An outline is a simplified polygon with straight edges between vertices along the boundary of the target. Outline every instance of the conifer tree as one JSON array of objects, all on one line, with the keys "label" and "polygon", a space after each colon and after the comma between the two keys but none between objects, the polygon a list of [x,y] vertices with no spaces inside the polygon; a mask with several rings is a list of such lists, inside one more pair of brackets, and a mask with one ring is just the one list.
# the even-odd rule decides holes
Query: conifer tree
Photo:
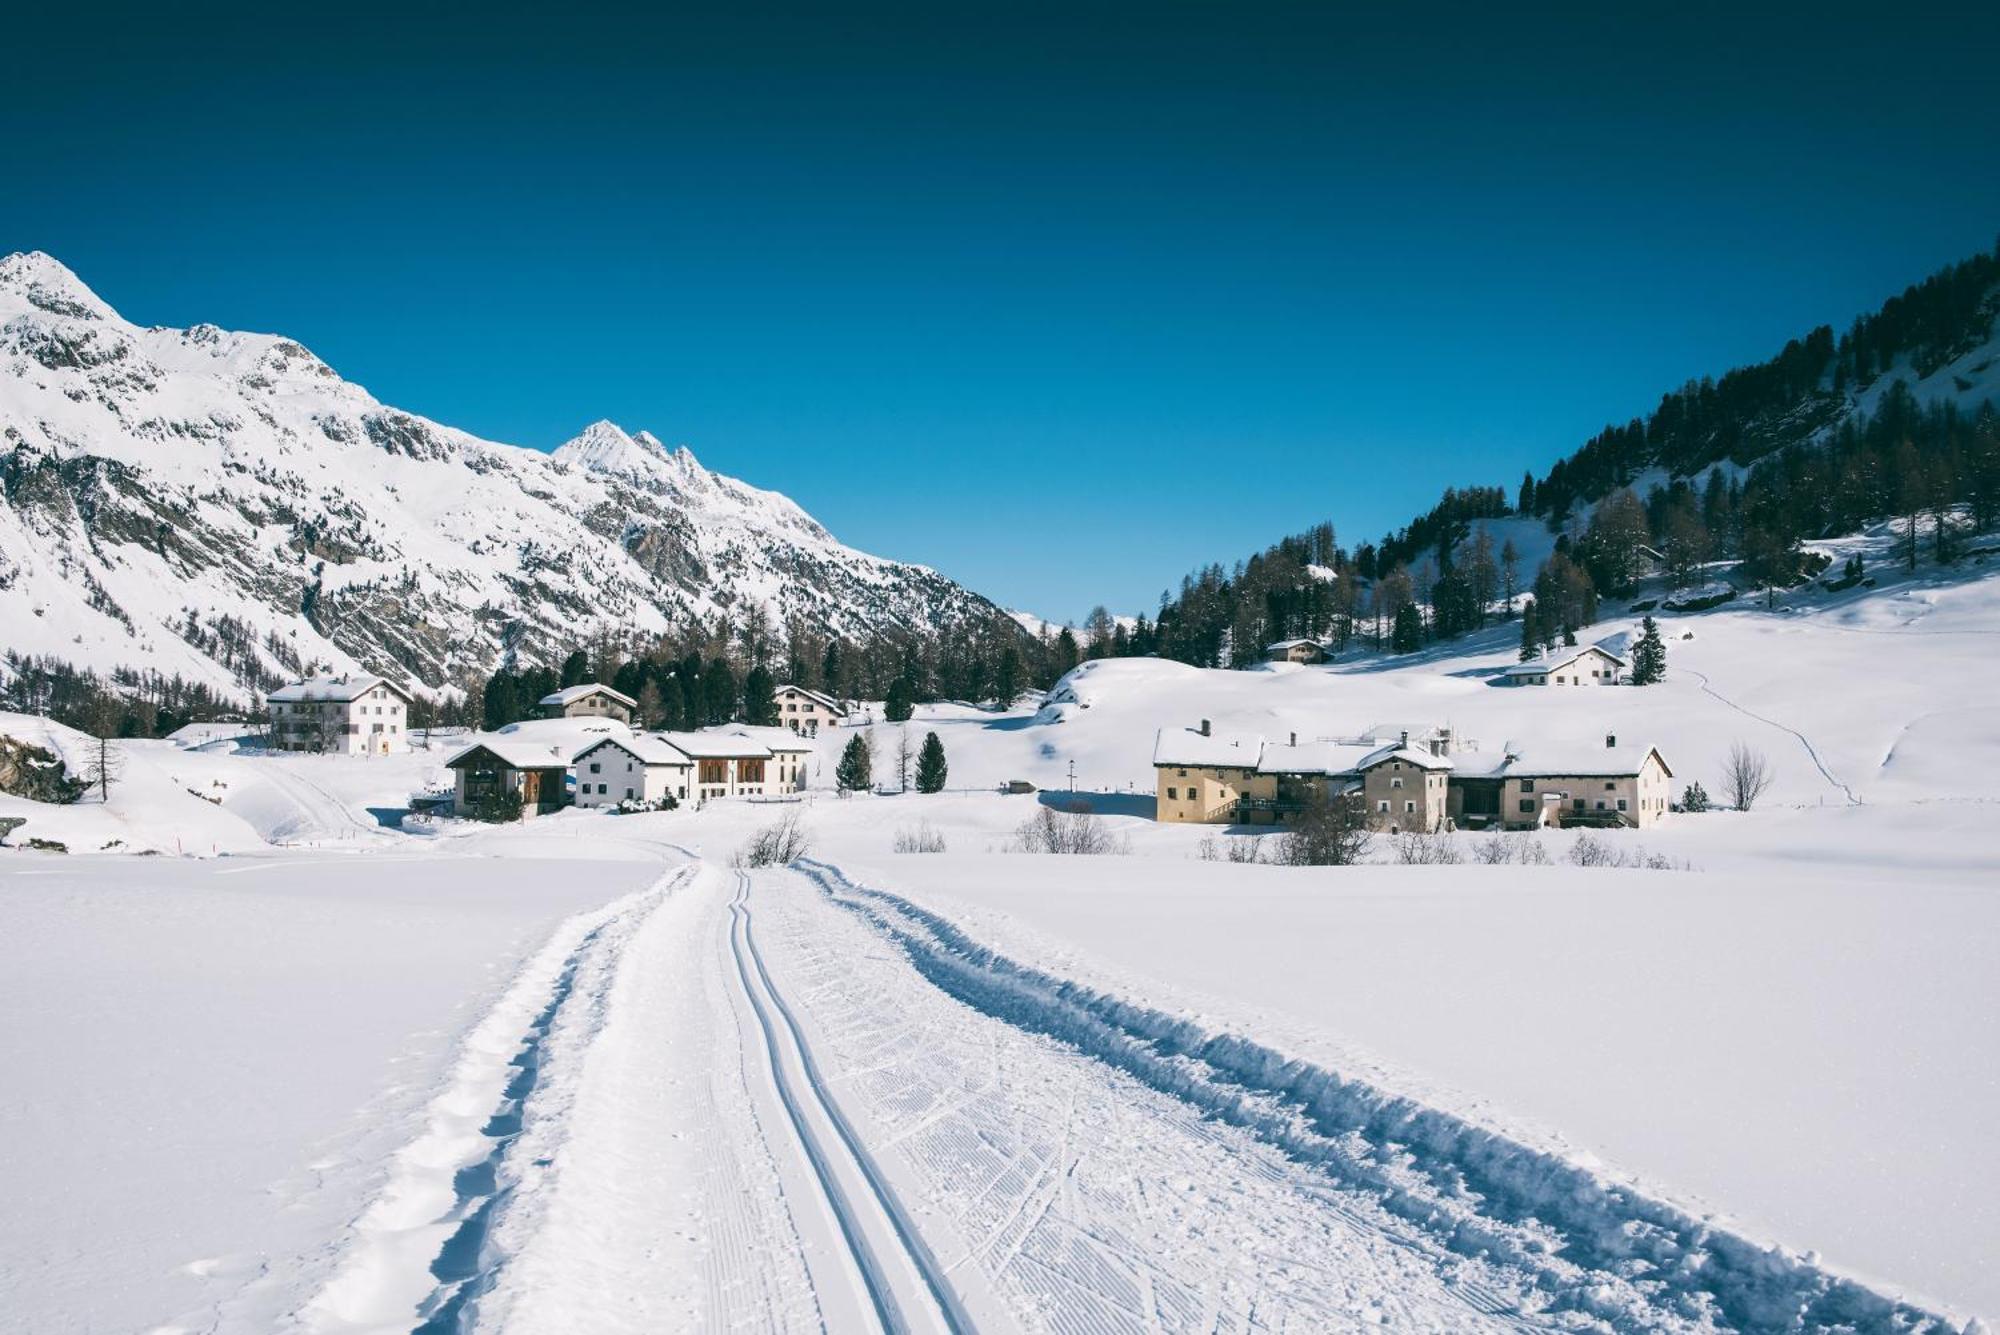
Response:
[{"label": "conifer tree", "polygon": [[872,785],[872,752],[865,732],[857,732],[849,740],[836,767],[835,778],[837,787],[841,792],[863,791]]},{"label": "conifer tree", "polygon": [[1541,630],[1537,602],[1531,598],[1523,605],[1519,652],[1519,661],[1528,662],[1538,657],[1541,651]]},{"label": "conifer tree", "polygon": [[890,685],[885,702],[884,717],[891,722],[904,722],[911,718],[914,712],[914,687],[907,674],[899,674]]},{"label": "conifer tree", "polygon": [[928,732],[922,745],[917,762],[917,786],[921,793],[938,793],[944,788],[948,772],[948,768],[945,751],[936,732]]},{"label": "conifer tree", "polygon": [[779,721],[773,675],[768,668],[759,665],[752,668],[744,677],[744,713],[746,722],[755,725],[776,725]]},{"label": "conifer tree", "polygon": [[1642,633],[1633,648],[1631,682],[1635,687],[1655,684],[1664,678],[1666,667],[1666,648],[1656,623],[1652,617],[1648,616],[1642,620]]},{"label": "conifer tree", "polygon": [[584,683],[588,680],[589,669],[588,656],[581,648],[571,651],[562,664],[560,675],[560,688],[566,688]]},{"label": "conifer tree", "polygon": [[1391,641],[1391,649],[1397,653],[1409,653],[1421,648],[1423,633],[1422,615],[1414,603],[1401,606],[1396,612]]}]

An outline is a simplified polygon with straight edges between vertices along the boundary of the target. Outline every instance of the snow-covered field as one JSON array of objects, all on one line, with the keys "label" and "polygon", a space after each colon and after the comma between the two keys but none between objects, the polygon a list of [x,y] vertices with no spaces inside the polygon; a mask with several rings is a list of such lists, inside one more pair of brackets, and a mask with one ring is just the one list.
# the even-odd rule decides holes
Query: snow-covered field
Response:
[{"label": "snow-covered field", "polygon": [[[0,1310],[30,1330],[960,1330],[1952,1330],[2000,1310],[2000,1163],[1988,1132],[2000,1087],[1999,713],[1981,687],[2000,623],[2000,580],[1975,577],[1664,620],[1672,675],[1658,688],[1552,691],[1492,686],[1510,643],[1401,662],[1225,673],[1134,660],[1088,666],[1039,714],[934,706],[911,726],[945,740],[953,790],[622,817],[572,812],[511,829],[396,828],[407,795],[437,780],[436,756],[339,760],[129,743],[126,796],[57,810],[6,807],[74,852],[0,854],[0,1123]],[[1449,722],[1462,739],[1643,740],[1715,793],[1722,755],[1739,740],[1769,754],[1777,782],[1756,811],[1685,816],[1613,841],[1659,854],[1675,871],[1569,866],[1570,833],[1537,836],[1552,865],[1465,864],[1294,869],[1203,861],[1204,840],[1256,837],[1151,822],[1151,734],[1199,720],[1277,738]],[[1078,859],[1007,852],[1015,826],[1056,795],[998,796],[1009,778],[1062,788],[1071,769],[1122,852]],[[734,872],[731,854],[782,812],[801,814],[814,846],[796,868]],[[949,851],[899,856],[894,837],[923,824]],[[109,840],[201,857],[95,856]],[[878,723],[877,775],[892,767],[898,729]],[[848,729],[821,739],[822,782]]]}]

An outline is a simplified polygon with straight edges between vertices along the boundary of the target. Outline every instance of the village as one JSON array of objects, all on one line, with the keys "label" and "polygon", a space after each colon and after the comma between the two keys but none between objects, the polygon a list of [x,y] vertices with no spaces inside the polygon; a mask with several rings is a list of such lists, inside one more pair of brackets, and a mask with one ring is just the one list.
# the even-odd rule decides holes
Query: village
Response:
[{"label": "village", "polygon": [[[1293,730],[1281,740],[1216,729],[1204,718],[1193,726],[1160,728],[1153,743],[1154,818],[1163,824],[1288,825],[1319,802],[1338,804],[1362,827],[1385,834],[1556,828],[1648,828],[1670,811],[1673,771],[1659,747],[1605,732],[1600,746],[1553,739],[1507,739],[1490,748],[1442,723],[1382,724],[1303,739]],[[579,682],[538,699],[540,716],[463,738],[443,763],[452,775],[452,791],[425,804],[461,817],[493,821],[527,820],[563,809],[666,810],[728,798],[777,799],[807,791],[817,737],[853,719],[858,705],[792,683],[775,688],[776,725],[733,722],[692,730],[649,730],[637,724],[639,701],[600,682]],[[295,681],[269,693],[270,743],[274,750],[366,756],[399,753],[410,747],[412,693],[386,676],[348,674]],[[1513,688],[1627,685],[1631,664],[1602,645],[1583,645],[1508,667],[1495,683]],[[1269,645],[1266,661],[1305,667],[1322,661],[1321,645],[1305,639]],[[1013,780],[1011,791],[1032,791],[1032,785]]]}]

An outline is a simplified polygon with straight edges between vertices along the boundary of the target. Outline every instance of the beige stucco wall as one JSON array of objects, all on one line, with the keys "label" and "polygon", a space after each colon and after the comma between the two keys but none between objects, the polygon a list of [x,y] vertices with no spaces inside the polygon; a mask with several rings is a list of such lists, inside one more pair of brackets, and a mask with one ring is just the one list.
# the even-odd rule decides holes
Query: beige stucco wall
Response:
[{"label": "beige stucco wall", "polygon": [[[1635,776],[1568,776],[1540,777],[1530,780],[1509,777],[1503,788],[1501,819],[1509,828],[1529,828],[1537,822],[1544,798],[1551,793],[1563,793],[1562,814],[1577,813],[1576,800],[1584,801],[1583,812],[1590,814],[1610,813],[1622,816],[1627,823],[1643,829],[1656,824],[1667,812],[1671,799],[1671,779],[1656,756],[1649,755]],[[1522,801],[1531,802],[1531,811],[1521,811]]]},{"label": "beige stucco wall", "polygon": [[1156,770],[1156,819],[1166,822],[1223,823],[1234,819],[1236,803],[1244,796],[1275,796],[1276,780],[1247,769],[1159,766]]},{"label": "beige stucco wall", "polygon": [[1411,762],[1393,759],[1378,763],[1363,774],[1363,799],[1371,828],[1381,831],[1433,831],[1443,827],[1449,799],[1446,770],[1429,771]]}]

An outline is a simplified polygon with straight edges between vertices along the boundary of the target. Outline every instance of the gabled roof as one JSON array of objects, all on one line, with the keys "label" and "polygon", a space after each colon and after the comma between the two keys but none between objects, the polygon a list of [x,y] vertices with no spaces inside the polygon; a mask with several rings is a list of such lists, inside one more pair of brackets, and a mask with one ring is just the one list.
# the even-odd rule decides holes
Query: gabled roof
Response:
[{"label": "gabled roof", "polygon": [[1600,654],[1622,667],[1628,666],[1627,661],[1624,657],[1600,645],[1588,645],[1545,656],[1538,659],[1510,666],[1503,671],[1504,676],[1537,675],[1556,671],[1593,652]]},{"label": "gabled roof", "polygon": [[473,762],[480,752],[488,753],[512,769],[565,769],[573,762],[566,749],[545,743],[537,743],[494,735],[489,735],[453,754],[445,763],[446,767],[456,769]]},{"label": "gabled roof", "polygon": [[691,757],[701,759],[716,759],[771,758],[771,750],[760,742],[737,733],[701,731],[697,732],[664,732],[657,734],[660,739]]},{"label": "gabled roof", "polygon": [[408,702],[411,698],[410,692],[387,678],[370,674],[342,674],[316,677],[287,684],[269,693],[267,701],[284,703],[314,701],[345,703],[357,699],[378,687],[387,687]]},{"label": "gabled roof", "polygon": [[541,698],[537,704],[546,707],[564,706],[593,694],[602,694],[622,704],[629,709],[636,707],[636,700],[610,687],[597,683],[583,683],[559,690]]},{"label": "gabled roof", "polygon": [[467,744],[444,763],[449,767],[457,768],[460,761],[482,747],[513,768],[535,768],[568,767],[578,755],[607,739],[628,740],[632,734],[624,724],[612,719],[563,718],[546,720],[524,720],[493,733],[476,734],[466,739]]},{"label": "gabled roof", "polygon": [[580,762],[593,752],[607,746],[623,750],[645,765],[680,768],[685,768],[692,763],[692,757],[661,736],[640,733],[624,737],[606,737],[588,745],[575,755],[575,762]]},{"label": "gabled roof", "polygon": [[813,743],[801,737],[786,727],[742,724],[728,724],[703,731],[731,734],[762,745],[772,752],[808,753],[816,749]]},{"label": "gabled roof", "polygon": [[1273,643],[1266,646],[1265,653],[1273,652],[1303,646],[1308,646],[1319,650],[1323,647],[1320,642],[1309,638],[1294,638]]},{"label": "gabled roof", "polygon": [[1192,728],[1161,729],[1157,735],[1154,766],[1256,768],[1263,746],[1262,738],[1257,736],[1234,737],[1218,734],[1205,735]]},{"label": "gabled roof", "polygon": [[788,692],[804,696],[820,704],[836,715],[843,716],[848,712],[839,702],[825,693],[793,684],[788,683],[777,688],[780,694]]},{"label": "gabled roof", "polygon": [[1504,777],[1537,778],[1615,778],[1636,776],[1649,756],[1656,757],[1669,778],[1673,777],[1671,769],[1655,746],[1622,746],[1610,747],[1569,744],[1534,748],[1523,755],[1511,758],[1499,773]]},{"label": "gabled roof", "polygon": [[1451,770],[1455,765],[1449,757],[1437,755],[1420,748],[1398,744],[1394,744],[1376,749],[1356,766],[1356,770],[1366,770],[1391,761],[1408,763],[1425,770]]},{"label": "gabled roof", "polygon": [[1268,743],[1263,745],[1257,766],[1259,773],[1293,775],[1347,775],[1355,773],[1360,762],[1379,748],[1370,745],[1332,741],[1319,741],[1299,744]]}]

